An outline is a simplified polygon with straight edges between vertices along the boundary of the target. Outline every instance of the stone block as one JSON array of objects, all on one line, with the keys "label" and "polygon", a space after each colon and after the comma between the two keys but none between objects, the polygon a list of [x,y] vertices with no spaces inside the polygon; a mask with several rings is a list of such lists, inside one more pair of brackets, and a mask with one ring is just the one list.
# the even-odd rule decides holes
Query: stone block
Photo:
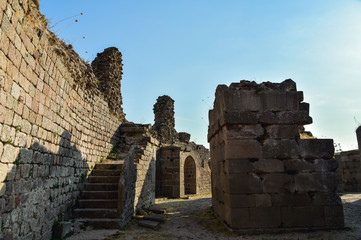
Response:
[{"label": "stone block", "polygon": [[234,194],[224,193],[224,205],[230,208],[238,208],[255,207],[256,205],[255,196],[259,195],[257,194]]},{"label": "stone block", "polygon": [[228,95],[224,95],[225,103],[225,111],[257,111],[259,110],[258,99],[259,97],[254,90],[238,90],[236,91],[228,91]]},{"label": "stone block", "polygon": [[313,172],[315,168],[314,164],[311,162],[304,159],[289,159],[283,161],[285,169],[285,171],[290,173],[295,172],[293,173],[300,172]]},{"label": "stone block", "polygon": [[[272,206],[271,195],[269,194],[256,194],[254,195],[255,201],[255,206],[258,207],[270,207]],[[251,207],[253,206],[248,206]]]},{"label": "stone block", "polygon": [[280,140],[270,139],[268,139],[264,141],[262,151],[263,149],[263,158],[268,159],[283,159],[298,158],[299,154],[299,148],[297,142],[294,140],[288,140],[284,139]]},{"label": "stone block", "polygon": [[259,116],[259,123],[266,124],[274,124],[278,123],[278,119],[275,113],[273,112],[262,112]]},{"label": "stone block", "polygon": [[258,172],[271,173],[284,172],[284,166],[282,161],[277,159],[262,159],[260,160],[256,161],[253,163],[254,169],[254,171],[260,173]]},{"label": "stone block", "polygon": [[6,142],[13,142],[15,139],[15,128],[11,127],[7,125],[3,125],[3,128],[1,137],[1,141]]},{"label": "stone block", "polygon": [[324,227],[325,225],[325,220],[324,207],[322,206],[306,206],[302,207],[281,207],[281,212],[283,227],[294,227],[298,228],[317,227]]},{"label": "stone block", "polygon": [[277,123],[282,124],[292,124],[305,125],[310,124],[312,123],[312,119],[308,114],[307,112],[303,111],[284,111],[280,112],[277,112],[276,115],[277,119]]},{"label": "stone block", "polygon": [[224,171],[227,173],[253,173],[254,171],[254,167],[249,159],[229,159],[222,162],[224,165]]},{"label": "stone block", "polygon": [[249,208],[230,208],[226,207],[225,210],[225,220],[228,225],[230,228],[241,229],[246,229],[251,227],[250,217],[249,212]]},{"label": "stone block", "polygon": [[281,209],[277,207],[258,207],[256,208],[251,208],[249,209],[250,215],[250,223],[252,228],[274,228],[281,227],[281,222],[282,224],[281,217]]},{"label": "stone block", "polygon": [[340,227],[344,227],[344,214],[342,205],[337,205],[339,206],[325,206],[325,218],[326,226],[329,227],[335,228]]},{"label": "stone block", "polygon": [[227,125],[226,128],[226,139],[229,140],[249,139],[255,139],[263,135],[264,131],[261,125],[259,124],[252,124],[250,125]]},{"label": "stone block", "polygon": [[5,144],[4,147],[3,154],[1,160],[1,162],[6,163],[12,163],[17,159],[19,151],[19,148],[15,148],[15,147],[9,144]]},{"label": "stone block", "polygon": [[314,160],[314,167],[315,171],[320,172],[324,172],[335,171],[338,167],[338,163],[336,159],[334,158],[330,158],[332,159],[318,159]]},{"label": "stone block", "polygon": [[300,98],[300,94],[298,94],[303,92],[290,91],[292,92],[286,92],[286,110],[299,110],[299,105],[302,100]]},{"label": "stone block", "polygon": [[219,122],[220,126],[222,126],[228,124],[257,124],[258,122],[258,116],[256,112],[224,112],[220,117]]},{"label": "stone block", "polygon": [[73,228],[72,229],[72,224],[71,222],[67,222],[63,221],[63,222],[58,223],[53,226],[53,234],[52,238],[57,239],[63,239],[67,234],[71,232]]},{"label": "stone block", "polygon": [[1,198],[4,194],[5,196],[6,190],[6,184],[2,182],[0,182],[0,196]]},{"label": "stone block", "polygon": [[268,193],[287,193],[294,192],[295,190],[295,181],[292,175],[289,175],[285,173],[272,173],[262,176],[263,180],[263,192]]},{"label": "stone block", "polygon": [[341,199],[337,193],[333,192],[316,192],[314,193],[308,193],[309,196],[312,201],[312,205],[333,206],[341,206],[342,204],[342,203]]},{"label": "stone block", "polygon": [[334,154],[334,150],[333,139],[301,139],[299,142],[300,149],[300,153],[303,158],[310,159],[317,159],[321,158],[328,159],[332,158]]},{"label": "stone block", "polygon": [[301,193],[303,194],[297,193],[285,193],[279,192],[281,193],[277,193],[271,194],[271,198],[272,206],[282,207],[289,206],[311,206],[312,204],[312,200],[310,196],[306,193]]},{"label": "stone block", "polygon": [[226,178],[223,182],[224,182],[224,189],[223,189],[226,193],[235,194],[240,194],[261,193],[263,192],[262,187],[262,183],[260,178],[254,174],[250,174],[240,173],[238,174],[228,174],[227,173]]},{"label": "stone block", "polygon": [[298,126],[296,125],[270,125],[265,127],[266,131],[270,138],[275,139],[299,139],[299,133]]},{"label": "stone block", "polygon": [[299,193],[312,192],[332,192],[336,190],[339,180],[337,173],[333,172],[315,172],[313,173],[301,173],[297,174],[294,176],[295,180],[296,188]]},{"label": "stone block", "polygon": [[286,104],[287,106],[286,99],[286,92],[280,91],[261,91],[263,92],[259,92],[259,105],[260,111],[279,111],[286,110]]},{"label": "stone block", "polygon": [[308,114],[306,115],[309,115],[309,111],[310,107],[309,103],[302,102],[301,104],[300,102],[299,109],[300,111],[304,111]]},{"label": "stone block", "polygon": [[230,140],[225,142],[225,158],[228,159],[246,159],[244,158],[259,159],[262,155],[262,148],[259,142],[255,140]]},{"label": "stone block", "polygon": [[0,163],[0,182],[3,182],[6,178],[8,172],[8,168],[7,164]]}]

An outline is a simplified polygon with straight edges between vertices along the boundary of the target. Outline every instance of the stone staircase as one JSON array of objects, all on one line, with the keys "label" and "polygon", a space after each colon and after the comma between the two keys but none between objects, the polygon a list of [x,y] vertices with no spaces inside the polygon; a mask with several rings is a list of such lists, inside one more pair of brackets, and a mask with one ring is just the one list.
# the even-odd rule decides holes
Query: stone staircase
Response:
[{"label": "stone staircase", "polygon": [[118,186],[123,166],[122,161],[112,161],[114,162],[100,163],[96,164],[90,175],[78,201],[78,208],[74,210],[74,216],[77,220],[77,222],[82,223],[86,226],[90,226],[99,229],[108,229],[119,228],[121,220],[119,217],[120,215],[118,211]]}]

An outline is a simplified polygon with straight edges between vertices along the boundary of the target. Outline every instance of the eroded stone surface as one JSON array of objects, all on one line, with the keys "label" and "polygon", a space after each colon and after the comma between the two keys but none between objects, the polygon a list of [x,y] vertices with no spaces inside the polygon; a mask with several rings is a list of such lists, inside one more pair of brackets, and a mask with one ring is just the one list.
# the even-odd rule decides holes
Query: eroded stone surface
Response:
[{"label": "eroded stone surface", "polygon": [[233,83],[228,87],[224,85],[218,86],[213,109],[209,113],[209,127],[208,138],[211,148],[212,188],[212,205],[217,216],[231,228],[240,230],[251,229],[323,228],[336,228],[343,227],[343,213],[340,198],[335,194],[339,178],[336,172],[338,162],[333,158],[334,150],[332,139],[300,139],[299,130],[305,124],[312,123],[312,119],[308,114],[308,104],[303,103],[303,93],[296,90],[296,84],[291,80],[287,80],[281,83],[273,83],[267,82],[259,84],[248,81]]}]

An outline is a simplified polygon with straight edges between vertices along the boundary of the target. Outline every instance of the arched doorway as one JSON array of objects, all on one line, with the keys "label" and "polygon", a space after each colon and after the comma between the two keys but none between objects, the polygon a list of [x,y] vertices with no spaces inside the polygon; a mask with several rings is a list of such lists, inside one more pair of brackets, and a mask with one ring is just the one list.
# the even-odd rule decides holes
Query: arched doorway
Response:
[{"label": "arched doorway", "polygon": [[194,159],[190,156],[188,156],[185,161],[184,166],[184,187],[185,195],[190,194],[196,194],[196,165]]}]

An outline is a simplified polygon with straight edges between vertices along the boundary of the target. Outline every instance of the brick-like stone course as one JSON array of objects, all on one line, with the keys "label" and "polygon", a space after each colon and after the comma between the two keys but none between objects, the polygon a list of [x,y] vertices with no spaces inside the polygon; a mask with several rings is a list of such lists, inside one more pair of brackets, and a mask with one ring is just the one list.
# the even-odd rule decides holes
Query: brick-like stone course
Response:
[{"label": "brick-like stone course", "polygon": [[[53,222],[66,217],[70,214],[85,178],[96,162],[107,156],[113,144],[119,140],[117,129],[124,119],[121,107],[112,109],[110,102],[98,88],[98,80],[94,74],[91,66],[83,61],[70,46],[60,40],[46,28],[47,23],[44,16],[39,11],[38,1],[28,0],[0,1],[0,136],[0,239],[50,239]],[[117,80],[122,75],[118,71]]]},{"label": "brick-like stone course", "polygon": [[146,208],[155,204],[156,162],[157,152],[159,144],[158,140],[151,136],[151,125],[135,124],[122,124],[120,128],[121,137],[118,146],[129,148],[129,150],[124,160],[124,166],[121,178],[119,193],[119,201],[123,225],[127,224],[135,213],[137,209]]},{"label": "brick-like stone course", "polygon": [[273,83],[267,82],[259,84],[248,81],[233,83],[228,87],[224,85],[219,85],[216,91],[216,96],[213,109],[209,113],[209,129],[208,138],[211,150],[212,190],[212,203],[215,214],[231,228],[242,231],[261,229],[268,231],[292,228],[338,228],[344,226],[343,212],[340,199],[335,192],[340,178],[335,171],[338,165],[334,157],[333,139],[300,139],[298,130],[300,125],[312,123],[312,119],[308,114],[308,109],[304,108],[303,93],[298,91],[295,83],[291,80],[286,80],[281,83]]},{"label": "brick-like stone course", "polygon": [[338,187],[338,191],[341,192],[360,192],[361,190],[361,160],[360,151],[358,150],[352,150],[350,151],[346,151],[336,154],[336,158],[338,162],[339,166],[338,170],[337,171],[341,177],[342,179],[341,183]]}]

